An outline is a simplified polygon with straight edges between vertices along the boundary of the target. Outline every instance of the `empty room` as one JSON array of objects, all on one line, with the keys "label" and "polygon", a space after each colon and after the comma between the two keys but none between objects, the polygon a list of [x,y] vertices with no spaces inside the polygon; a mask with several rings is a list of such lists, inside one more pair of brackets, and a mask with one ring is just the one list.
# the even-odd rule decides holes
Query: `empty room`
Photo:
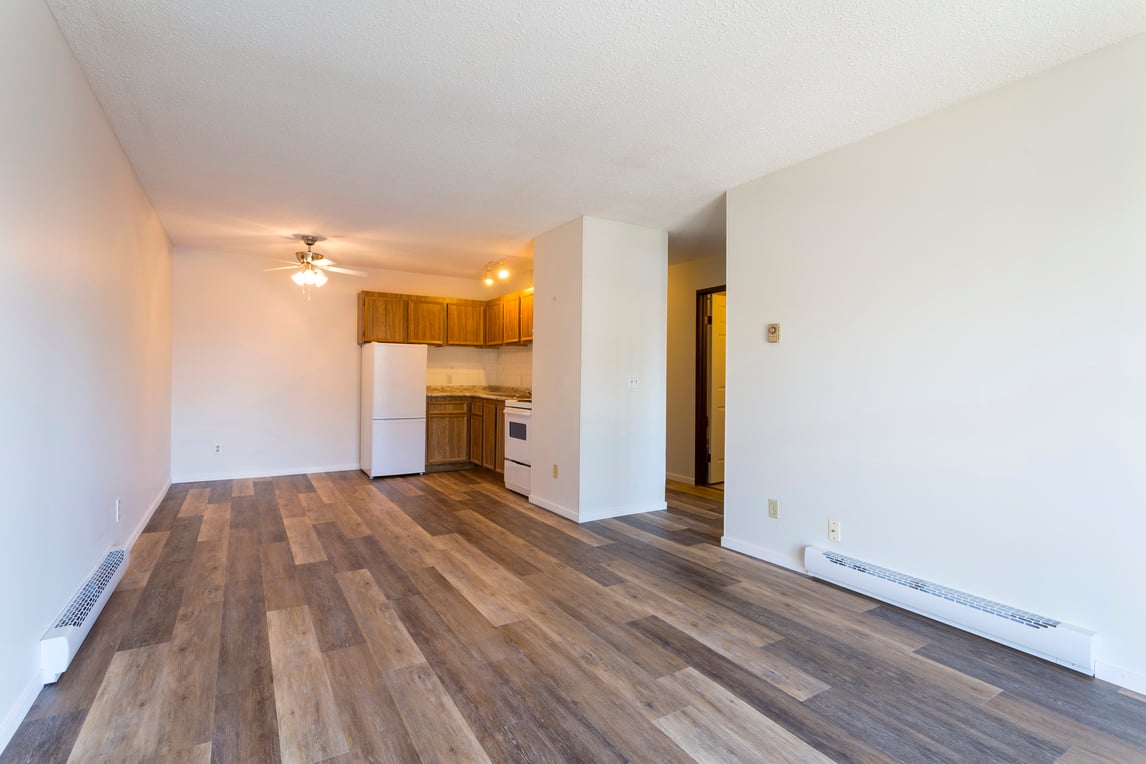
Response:
[{"label": "empty room", "polygon": [[493,2],[10,0],[0,4],[0,225],[8,257],[0,318],[7,328],[0,396],[5,496],[0,528],[0,762],[1146,762],[1146,578],[1139,555],[1146,524],[1146,6],[1139,0],[913,3]]}]

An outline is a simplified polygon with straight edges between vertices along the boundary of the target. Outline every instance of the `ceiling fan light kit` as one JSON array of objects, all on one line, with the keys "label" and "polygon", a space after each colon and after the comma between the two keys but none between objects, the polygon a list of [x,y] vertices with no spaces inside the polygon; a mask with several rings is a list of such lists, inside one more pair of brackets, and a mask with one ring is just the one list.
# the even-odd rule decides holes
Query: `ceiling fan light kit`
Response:
[{"label": "ceiling fan light kit", "polygon": [[313,245],[323,238],[315,235],[304,235],[299,237],[307,246],[307,250],[303,252],[295,252],[296,263],[279,268],[271,268],[266,270],[292,270],[291,279],[297,285],[303,288],[309,300],[311,287],[322,287],[329,279],[327,271],[356,276],[367,276],[366,272],[344,268],[336,267],[334,262],[328,259],[322,254],[313,251]]}]

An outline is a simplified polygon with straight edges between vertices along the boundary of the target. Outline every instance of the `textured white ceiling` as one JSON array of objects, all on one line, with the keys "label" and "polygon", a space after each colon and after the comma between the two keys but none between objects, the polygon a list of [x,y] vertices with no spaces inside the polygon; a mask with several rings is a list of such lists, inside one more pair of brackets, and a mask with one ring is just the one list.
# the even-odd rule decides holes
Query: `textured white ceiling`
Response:
[{"label": "textured white ceiling", "polygon": [[524,255],[531,237],[584,213],[668,230],[675,257],[724,246],[723,192],[728,188],[1145,30],[1146,0],[786,0],[633,0],[516,0],[324,0],[48,0],[176,246],[281,257],[295,251],[290,234],[315,232],[331,237],[320,250],[347,264],[471,276],[491,257]]}]

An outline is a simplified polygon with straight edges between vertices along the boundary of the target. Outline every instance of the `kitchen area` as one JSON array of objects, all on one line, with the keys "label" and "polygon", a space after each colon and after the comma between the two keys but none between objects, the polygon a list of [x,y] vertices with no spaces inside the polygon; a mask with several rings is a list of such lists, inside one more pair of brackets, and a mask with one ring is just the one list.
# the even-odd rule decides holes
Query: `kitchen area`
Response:
[{"label": "kitchen area", "polygon": [[370,477],[485,467],[503,475],[507,489],[529,496],[531,467],[529,437],[532,403],[532,288],[486,301],[368,292],[359,294],[359,341],[362,348],[362,382],[360,467]]}]

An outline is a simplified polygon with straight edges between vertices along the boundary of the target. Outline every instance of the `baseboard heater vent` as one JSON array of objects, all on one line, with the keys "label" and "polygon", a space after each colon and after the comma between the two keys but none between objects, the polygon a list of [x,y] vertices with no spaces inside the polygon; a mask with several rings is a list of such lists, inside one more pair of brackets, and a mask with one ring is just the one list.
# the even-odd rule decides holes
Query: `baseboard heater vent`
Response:
[{"label": "baseboard heater vent", "polygon": [[805,567],[810,575],[839,585],[1054,662],[1089,675],[1094,675],[1093,643],[1095,632],[970,594],[837,553],[809,546],[805,548]]},{"label": "baseboard heater vent", "polygon": [[111,549],[41,640],[41,671],[43,684],[54,683],[68,667],[127,568],[129,554],[123,549]]}]

